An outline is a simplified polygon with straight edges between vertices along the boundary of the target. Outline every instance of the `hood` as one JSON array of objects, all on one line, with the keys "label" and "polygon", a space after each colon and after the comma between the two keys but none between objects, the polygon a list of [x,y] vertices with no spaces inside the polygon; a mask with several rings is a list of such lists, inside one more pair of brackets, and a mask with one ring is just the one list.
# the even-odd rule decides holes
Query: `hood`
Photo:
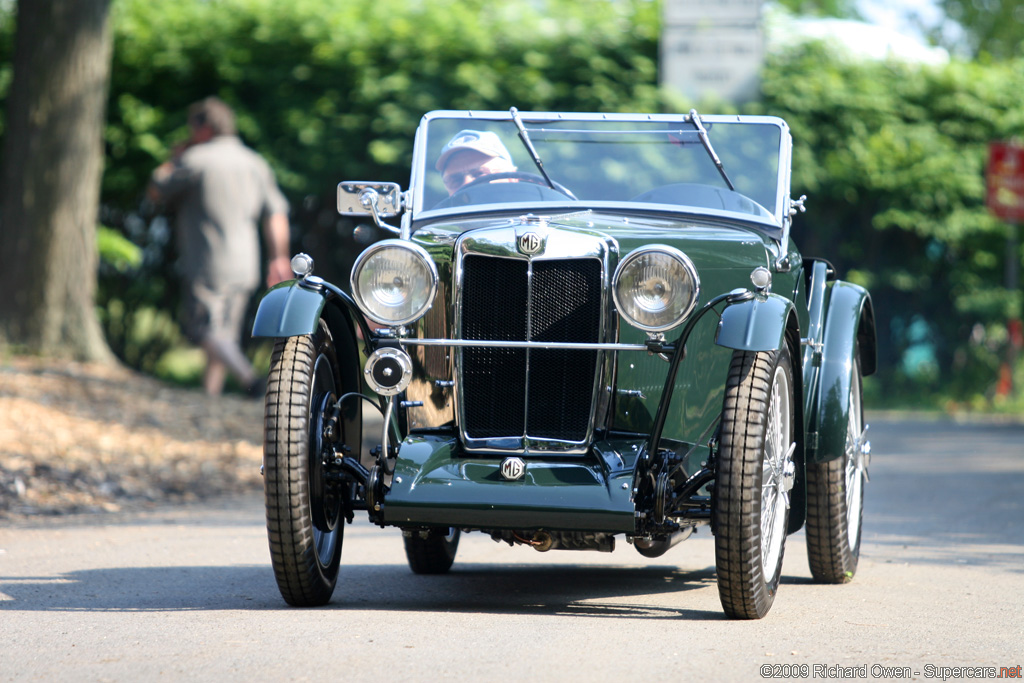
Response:
[{"label": "hood", "polygon": [[441,260],[451,257],[456,240],[463,235],[491,230],[515,230],[518,235],[531,230],[541,236],[552,231],[578,232],[582,235],[601,237],[617,245],[619,259],[642,245],[663,244],[679,249],[688,255],[699,271],[738,268],[748,270],[759,265],[768,265],[768,250],[773,242],[772,230],[755,223],[750,224],[697,216],[668,218],[589,211],[562,214],[476,217],[456,222],[436,222],[422,227],[413,234],[413,239]]}]

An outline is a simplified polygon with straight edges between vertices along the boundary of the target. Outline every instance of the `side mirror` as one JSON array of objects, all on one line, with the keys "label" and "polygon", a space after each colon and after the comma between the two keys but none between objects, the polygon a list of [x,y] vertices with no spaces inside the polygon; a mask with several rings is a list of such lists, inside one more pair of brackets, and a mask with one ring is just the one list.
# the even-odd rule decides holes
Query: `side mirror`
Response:
[{"label": "side mirror", "polygon": [[346,181],[339,184],[337,188],[337,208],[340,215],[375,215],[381,218],[388,218],[399,214],[402,209],[402,195],[400,186],[396,183],[391,183],[356,181]]}]

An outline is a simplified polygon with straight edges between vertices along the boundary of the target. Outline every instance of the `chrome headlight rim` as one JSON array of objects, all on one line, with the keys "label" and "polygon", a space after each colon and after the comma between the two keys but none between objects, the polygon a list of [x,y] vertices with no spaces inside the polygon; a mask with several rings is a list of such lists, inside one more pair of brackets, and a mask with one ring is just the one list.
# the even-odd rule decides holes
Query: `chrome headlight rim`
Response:
[{"label": "chrome headlight rim", "polygon": [[[433,260],[425,249],[419,245],[409,241],[400,239],[387,239],[375,243],[363,250],[357,258],[350,273],[350,285],[353,298],[361,312],[373,322],[390,327],[400,327],[416,321],[423,317],[432,306],[439,286],[439,276]],[[411,252],[423,263],[428,275],[428,292],[423,304],[412,315],[402,318],[387,319],[379,315],[368,306],[358,284],[359,274],[370,258],[384,249],[399,248]]]},{"label": "chrome headlight rim", "polygon": [[[616,267],[612,280],[612,297],[619,315],[623,318],[632,326],[649,333],[661,333],[678,327],[690,316],[696,307],[700,297],[700,281],[697,270],[692,261],[686,254],[677,248],[666,245],[650,245],[633,250],[625,256]],[[645,324],[635,319],[626,312],[628,308],[624,306],[619,295],[620,278],[624,270],[636,260],[651,253],[656,253],[668,256],[677,262],[683,269],[692,282],[692,294],[686,307],[670,323],[655,326]]]}]

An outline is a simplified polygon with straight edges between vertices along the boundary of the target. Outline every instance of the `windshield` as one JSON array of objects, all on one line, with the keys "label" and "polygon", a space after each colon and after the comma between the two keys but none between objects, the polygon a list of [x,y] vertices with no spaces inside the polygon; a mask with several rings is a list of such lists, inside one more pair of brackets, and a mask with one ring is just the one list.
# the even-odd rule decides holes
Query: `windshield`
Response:
[{"label": "windshield", "polygon": [[438,112],[426,116],[418,132],[413,178],[416,212],[489,209],[502,205],[598,207],[627,202],[634,205],[732,212],[782,223],[779,208],[787,174],[779,171],[788,152],[788,133],[782,120],[765,117],[701,117],[711,146],[721,162],[721,170],[688,116],[533,114]]}]

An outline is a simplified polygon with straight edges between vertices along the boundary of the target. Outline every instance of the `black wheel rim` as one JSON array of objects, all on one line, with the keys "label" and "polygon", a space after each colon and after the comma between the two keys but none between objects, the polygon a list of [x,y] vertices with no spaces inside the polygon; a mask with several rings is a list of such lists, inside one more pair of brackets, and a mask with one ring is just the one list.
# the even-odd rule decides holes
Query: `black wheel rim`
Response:
[{"label": "black wheel rim", "polygon": [[342,503],[339,493],[332,490],[328,483],[325,458],[331,453],[324,435],[326,416],[336,394],[336,389],[332,364],[323,353],[317,357],[313,370],[310,407],[309,462],[309,484],[310,508],[313,525],[314,543],[319,564],[323,567],[330,566],[340,539],[340,515]]}]

